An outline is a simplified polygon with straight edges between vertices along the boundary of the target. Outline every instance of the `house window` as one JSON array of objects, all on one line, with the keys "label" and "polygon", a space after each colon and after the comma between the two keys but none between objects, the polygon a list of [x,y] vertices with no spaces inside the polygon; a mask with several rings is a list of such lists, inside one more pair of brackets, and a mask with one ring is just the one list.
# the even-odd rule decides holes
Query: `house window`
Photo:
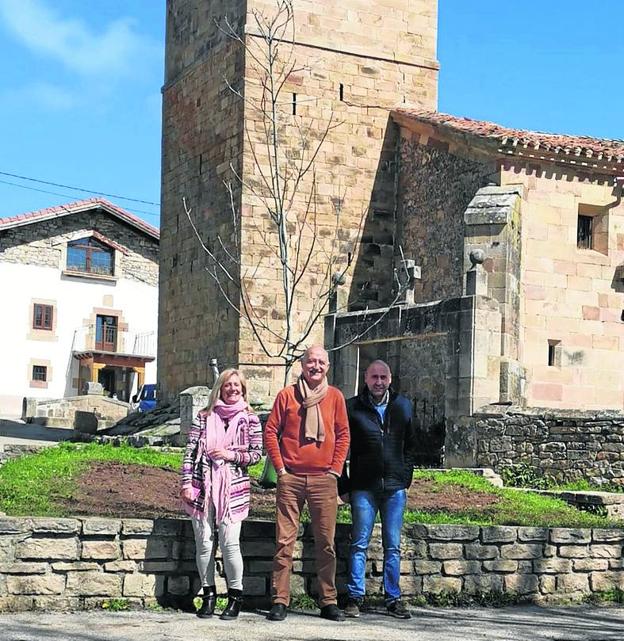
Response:
[{"label": "house window", "polygon": [[37,304],[35,302],[33,312],[33,329],[48,330],[53,330],[53,305]]},{"label": "house window", "polygon": [[38,365],[34,365],[32,371],[32,381],[39,381],[43,382],[47,381],[47,366]]},{"label": "house window", "polygon": [[561,341],[557,340],[548,340],[548,366],[553,367],[561,367]]},{"label": "house window", "polygon": [[112,276],[114,272],[114,250],[104,244],[93,238],[85,238],[70,242],[69,241],[67,249],[67,270],[81,272],[97,275],[105,275]]},{"label": "house window", "polygon": [[591,216],[579,214],[577,224],[577,247],[581,249],[593,249],[593,217]]}]

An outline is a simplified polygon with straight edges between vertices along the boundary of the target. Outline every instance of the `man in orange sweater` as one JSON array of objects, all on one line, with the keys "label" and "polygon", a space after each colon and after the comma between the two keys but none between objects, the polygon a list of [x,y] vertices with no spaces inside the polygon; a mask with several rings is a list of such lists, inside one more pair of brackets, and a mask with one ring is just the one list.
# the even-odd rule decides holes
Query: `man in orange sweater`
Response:
[{"label": "man in orange sweater", "polygon": [[277,473],[276,520],[276,550],[273,563],[272,588],[273,605],[268,615],[268,620],[279,621],[285,620],[290,599],[290,578],[293,550],[298,531],[300,514],[304,501],[308,504],[314,537],[321,617],[334,621],[344,621],[344,613],[337,607],[337,591],[335,585],[336,558],[334,542],[337,504],[337,481],[341,474],[349,447],[349,430],[345,399],[338,389],[328,385],[326,377],[329,366],[328,352],[321,346],[316,345],[309,348],[302,357],[302,374],[296,384],[282,389],[277,395],[264,432],[266,451]]}]

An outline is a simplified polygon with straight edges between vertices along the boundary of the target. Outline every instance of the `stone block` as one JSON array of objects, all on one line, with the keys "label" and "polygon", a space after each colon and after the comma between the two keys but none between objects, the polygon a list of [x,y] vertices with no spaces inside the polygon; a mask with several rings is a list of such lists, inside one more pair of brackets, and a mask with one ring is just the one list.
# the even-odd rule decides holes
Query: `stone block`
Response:
[{"label": "stone block", "polygon": [[65,589],[65,576],[54,574],[42,574],[44,575],[16,576],[11,576],[7,577],[7,590],[9,594],[45,595],[56,594],[62,594]]},{"label": "stone block", "polygon": [[133,572],[137,571],[138,567],[137,562],[130,560],[117,560],[105,563],[104,563],[103,567],[106,572]]},{"label": "stone block", "polygon": [[69,519],[61,518],[57,519],[45,518],[32,518],[32,532],[39,534],[75,534],[80,532],[81,524],[79,520],[75,519]]},{"label": "stone block", "polygon": [[606,559],[594,559],[589,558],[585,559],[573,559],[573,568],[575,572],[585,572],[605,570],[609,569],[611,561]]},{"label": "stone block", "polygon": [[[259,558],[273,558],[275,551],[275,542],[272,540],[243,540],[241,543],[241,551],[244,558],[252,557]],[[314,558],[313,545],[307,546],[298,541],[299,546],[296,545],[293,554],[293,558]],[[308,554],[305,553],[308,546]]]},{"label": "stone block", "polygon": [[478,543],[470,543],[465,545],[465,557],[469,560],[490,560],[498,557],[499,551],[498,547],[494,545],[485,545]]},{"label": "stone block", "polygon": [[509,545],[505,545],[501,546],[501,559],[537,559],[543,557],[543,545],[539,544],[532,544],[528,543],[524,544],[520,543]]},{"label": "stone block", "polygon": [[121,530],[121,519],[108,519],[90,518],[83,520],[82,531],[83,535],[108,535],[113,536],[118,534]]},{"label": "stone block", "polygon": [[622,557],[622,546],[620,545],[596,544],[592,544],[589,548],[590,552],[590,556],[594,558],[613,558],[617,559]]},{"label": "stone block", "polygon": [[158,539],[151,538],[147,539],[127,539],[122,542],[123,558],[126,559],[168,559],[170,556],[170,540],[166,539]]},{"label": "stone block", "polygon": [[251,596],[264,596],[267,592],[267,579],[263,577],[255,576],[245,576],[243,580],[244,588],[244,593]]},{"label": "stone block", "polygon": [[586,558],[591,556],[589,550],[589,546],[573,545],[561,545],[558,552],[560,557],[565,558]]},{"label": "stone block", "polygon": [[152,534],[154,529],[154,521],[143,519],[123,519],[121,529],[123,535],[126,536],[145,535]]},{"label": "stone block", "polygon": [[272,572],[273,562],[268,560],[251,560],[246,562],[247,569],[249,573],[267,574]]},{"label": "stone block", "polygon": [[156,597],[164,595],[164,585],[165,577],[147,574],[128,574],[123,577],[123,595],[130,597]]},{"label": "stone block", "polygon": [[455,543],[431,543],[429,546],[430,555],[432,559],[436,560],[463,559],[463,548],[461,544]]},{"label": "stone block", "polygon": [[8,517],[0,516],[0,535],[5,534],[18,534],[31,531],[32,522],[30,518],[14,517]]},{"label": "stone block", "polygon": [[539,589],[542,594],[548,595],[552,594],[556,592],[556,575],[543,575],[539,577]]},{"label": "stone block", "polygon": [[443,574],[449,576],[462,576],[466,574],[477,574],[481,569],[481,564],[477,561],[453,560],[443,561]]},{"label": "stone block", "polygon": [[566,593],[577,592],[590,592],[589,581],[589,574],[579,574],[571,573],[569,574],[560,574],[556,579],[557,591]]},{"label": "stone block", "polygon": [[10,613],[30,611],[34,608],[34,601],[33,597],[21,595],[11,595],[9,596],[0,596],[0,612],[12,612]]},{"label": "stone block", "polygon": [[606,572],[593,572],[589,575],[590,579],[591,590],[595,592],[598,591],[604,591],[611,590],[614,588],[624,589],[624,572],[612,571],[608,571]]},{"label": "stone block", "polygon": [[460,593],[462,586],[462,579],[455,577],[445,577],[433,575],[423,576],[423,583],[422,590],[424,593],[437,594],[444,592],[449,592]]},{"label": "stone block", "polygon": [[422,560],[413,560],[413,570],[416,575],[439,574],[441,571],[442,563],[438,561]]},{"label": "stone block", "polygon": [[485,543],[505,543],[516,542],[518,538],[517,528],[508,526],[491,526],[481,528],[481,540]]},{"label": "stone block", "polygon": [[80,572],[87,571],[98,570],[100,566],[94,562],[85,562],[78,561],[74,562],[60,562],[52,563],[52,567],[53,571],[58,572]]},{"label": "stone block", "polygon": [[592,540],[599,543],[624,542],[624,529],[594,529],[592,532]]},{"label": "stone block", "polygon": [[591,530],[579,528],[578,529],[564,528],[552,528],[550,531],[550,542],[557,544],[580,544],[589,543],[591,540],[592,534]]},{"label": "stone block", "polygon": [[533,561],[533,571],[538,574],[555,574],[572,572],[572,563],[571,559],[553,558],[548,559],[537,559]]},{"label": "stone block", "polygon": [[69,611],[75,611],[81,609],[82,604],[79,597],[40,596],[35,596],[33,599],[32,609],[36,611],[41,611],[45,612],[52,611],[60,611],[64,612]]},{"label": "stone block", "polygon": [[503,592],[503,576],[495,574],[474,574],[464,576],[463,588],[463,592],[470,595],[480,594],[490,592]]},{"label": "stone block", "polygon": [[521,595],[537,592],[539,588],[539,579],[537,575],[531,574],[513,574],[513,575],[504,575],[504,583],[505,591],[512,592]]},{"label": "stone block", "polygon": [[76,538],[72,537],[70,538],[33,538],[27,539],[17,544],[15,556],[19,559],[35,559],[58,560],[79,560],[79,544]]},{"label": "stone block", "polygon": [[111,560],[116,559],[120,556],[121,552],[119,543],[114,541],[92,541],[86,540],[82,542],[82,549],[81,558],[86,559]]},{"label": "stone block", "polygon": [[71,573],[67,575],[67,583],[66,587],[68,595],[87,596],[101,596],[116,597],[122,595],[122,577],[116,574],[95,571],[87,572]]},{"label": "stone block", "polygon": [[402,575],[399,580],[399,586],[401,593],[406,596],[413,596],[422,593],[423,579],[420,577],[414,576],[410,576]]},{"label": "stone block", "polygon": [[427,525],[425,526],[429,539],[437,541],[445,541],[449,542],[462,541],[473,541],[478,538],[480,528],[476,526],[442,525]]},{"label": "stone block", "polygon": [[48,563],[30,563],[10,562],[8,563],[0,563],[0,574],[44,574],[48,569]]},{"label": "stone block", "polygon": [[487,560],[483,561],[483,569],[488,572],[507,573],[517,572],[518,568],[518,561],[513,560],[501,559],[496,559],[494,560]]},{"label": "stone block", "polygon": [[178,561],[144,561],[139,563],[139,567],[141,571],[148,573],[166,573],[175,572],[178,568]]},{"label": "stone block", "polygon": [[188,594],[190,590],[190,581],[188,576],[168,576],[167,579],[167,585],[166,589],[168,593],[182,596]]},{"label": "stone block", "polygon": [[548,537],[548,528],[542,527],[518,527],[518,540],[521,542],[538,542],[547,541]]}]

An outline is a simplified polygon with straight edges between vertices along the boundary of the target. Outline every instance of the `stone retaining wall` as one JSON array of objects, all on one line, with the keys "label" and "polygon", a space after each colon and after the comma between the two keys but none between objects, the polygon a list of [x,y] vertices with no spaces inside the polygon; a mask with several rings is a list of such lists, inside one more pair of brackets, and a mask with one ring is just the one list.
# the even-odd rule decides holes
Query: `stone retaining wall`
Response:
[{"label": "stone retaining wall", "polygon": [[624,485],[624,414],[617,412],[560,411],[507,409],[501,412],[500,408],[465,419],[462,428],[472,435],[465,442],[472,442],[474,458],[472,464],[481,467],[490,467],[500,474],[504,468],[523,463],[531,467],[536,475],[550,477],[560,482],[586,479],[595,484],[612,483]]},{"label": "stone retaining wall", "polygon": [[[139,520],[129,519],[78,518],[66,519],[1,517],[0,522],[0,611],[43,609],[74,609],[98,607],[108,598],[123,598],[140,607],[156,603],[188,607],[198,587],[194,558],[194,545],[189,521],[182,519]],[[593,592],[624,586],[624,565],[622,559],[624,530],[414,525],[404,527],[401,587],[405,596],[459,592],[469,595],[493,592],[511,593],[535,601],[563,598],[577,599]],[[245,591],[247,605],[268,605],[270,574],[274,545],[274,523],[246,521],[243,526],[242,546],[245,563]],[[316,593],[313,544],[307,528],[302,526],[295,550],[292,580],[292,593]],[[381,584],[382,559],[379,526],[375,528],[369,561],[369,592],[378,592]],[[345,590],[349,526],[339,526],[337,536],[338,567],[337,581],[340,592]],[[225,593],[225,581],[220,577],[217,588]]]}]

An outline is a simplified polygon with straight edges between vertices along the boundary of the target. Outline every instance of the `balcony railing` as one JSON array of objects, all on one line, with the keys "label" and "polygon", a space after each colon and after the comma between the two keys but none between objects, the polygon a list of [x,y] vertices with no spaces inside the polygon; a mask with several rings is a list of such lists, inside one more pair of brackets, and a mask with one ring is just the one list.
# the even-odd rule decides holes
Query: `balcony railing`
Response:
[{"label": "balcony railing", "polygon": [[104,326],[101,330],[100,336],[96,336],[96,329],[94,325],[75,330],[72,351],[101,351],[140,356],[156,356],[156,343],[157,339],[155,331],[137,332],[122,331],[113,326]]}]

